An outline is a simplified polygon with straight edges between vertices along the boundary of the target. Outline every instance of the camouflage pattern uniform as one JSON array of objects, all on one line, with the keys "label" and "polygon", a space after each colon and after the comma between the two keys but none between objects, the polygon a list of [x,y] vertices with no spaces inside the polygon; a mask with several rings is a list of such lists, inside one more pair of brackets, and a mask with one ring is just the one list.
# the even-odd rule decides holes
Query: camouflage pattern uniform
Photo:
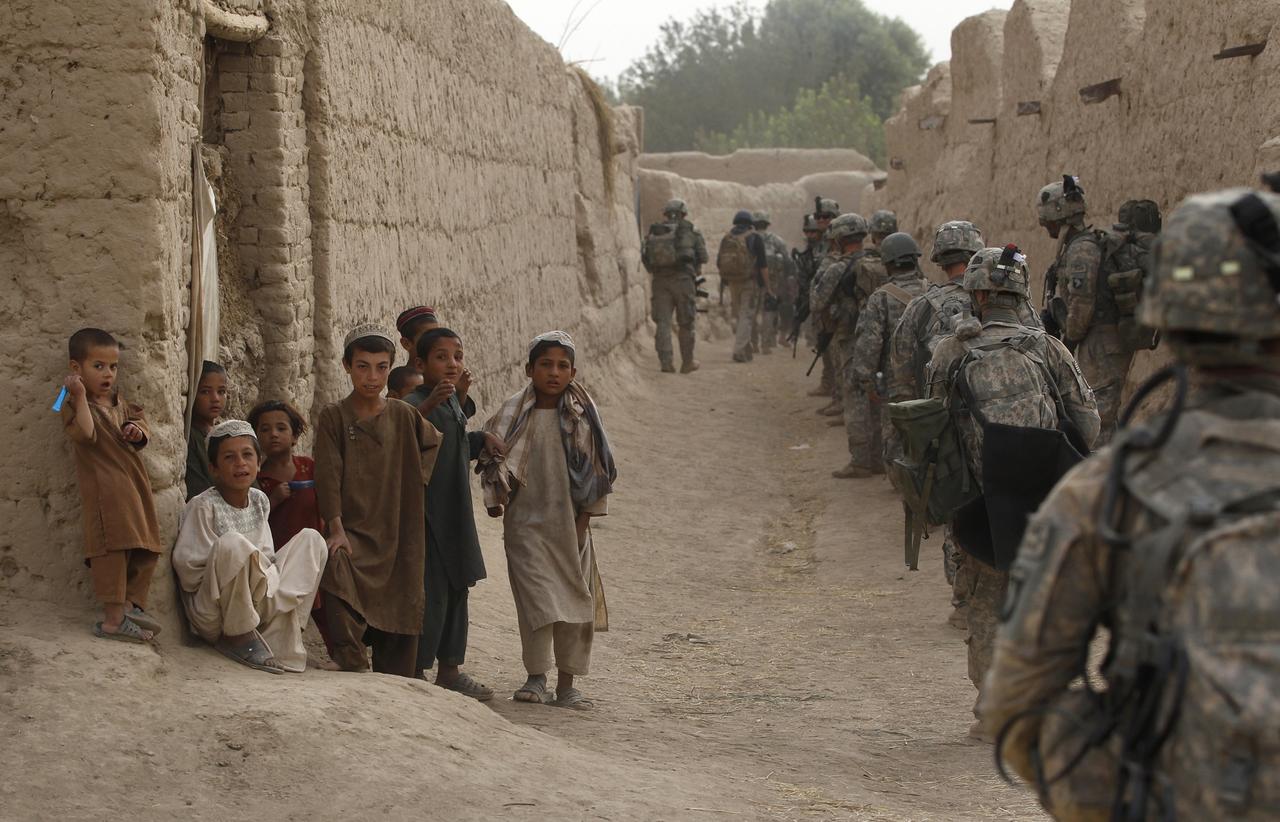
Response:
[{"label": "camouflage pattern uniform", "polygon": [[782,301],[795,299],[790,296],[795,281],[796,267],[785,241],[776,234],[767,230],[771,223],[767,211],[757,211],[752,214],[754,227],[764,243],[772,290],[778,303],[777,307],[770,308],[766,299],[762,299],[759,329],[759,345],[761,353],[769,354],[778,343]]},{"label": "camouflage pattern uniform", "polygon": [[[1280,768],[1276,746],[1277,686],[1277,518],[1280,514],[1280,337],[1280,296],[1264,269],[1280,270],[1280,242],[1243,236],[1247,228],[1230,210],[1244,202],[1280,221],[1280,196],[1238,189],[1192,196],[1173,213],[1164,231],[1159,262],[1148,281],[1141,308],[1143,324],[1161,330],[1176,359],[1197,369],[1195,394],[1184,411],[1117,434],[1112,446],[1067,474],[1032,518],[1011,571],[1011,590],[979,708],[989,733],[1008,727],[1002,758],[1024,779],[1036,786],[1046,810],[1062,819],[1111,819],[1119,788],[1125,790],[1116,818],[1273,820],[1280,805]],[[1124,734],[1149,745],[1157,734],[1135,720],[1144,689],[1131,689],[1133,665],[1149,649],[1172,635],[1179,644],[1186,669],[1150,680],[1164,689],[1157,720],[1171,716],[1173,687],[1184,687],[1169,738],[1145,760],[1125,757]],[[1103,669],[1110,699],[1074,687],[1099,625],[1112,632]],[[1036,783],[1037,773],[1057,777],[1084,748],[1083,733],[1106,730],[1074,768],[1046,788]],[[1104,539],[1102,517],[1113,492],[1119,504]],[[1229,541],[1230,523],[1250,529],[1249,539]],[[1140,562],[1162,543],[1168,553],[1160,562]],[[1149,783],[1146,808],[1127,807]],[[1163,630],[1152,630],[1148,614],[1158,606]],[[1165,622],[1189,611],[1199,625]],[[1152,501],[1176,510],[1158,515]],[[1216,551],[1231,550],[1214,566]],[[1172,420],[1166,439],[1158,432]],[[1178,509],[1193,509],[1182,521]]]},{"label": "camouflage pattern uniform", "polygon": [[687,372],[696,369],[696,362],[694,358],[696,309],[696,289],[695,278],[702,267],[709,260],[703,235],[687,218],[687,209],[682,200],[672,200],[665,206],[664,215],[675,231],[682,258],[688,259],[676,268],[658,269],[652,273],[651,311],[656,324],[655,347],[663,371],[674,371],[672,340],[672,315],[675,314],[683,370]]},{"label": "camouflage pattern uniform", "polygon": [[[835,350],[836,375],[840,383],[842,404],[851,462],[839,473],[847,473],[850,468],[877,473],[883,473],[881,433],[875,395],[856,382],[847,366],[853,354],[852,349],[859,313],[867,298],[888,279],[877,251],[862,249],[851,254],[830,258],[815,280],[810,295],[811,309],[816,313],[826,312],[830,319],[833,336],[829,350]],[[838,217],[827,231],[833,246],[838,246],[842,238],[863,239],[867,233],[867,222],[859,215],[851,213]]]},{"label": "camouflage pattern uniform", "polygon": [[1065,228],[1048,280],[1056,280],[1056,289],[1049,307],[1061,328],[1063,340],[1076,356],[1083,374],[1096,395],[1103,424],[1101,443],[1105,444],[1113,431],[1132,354],[1122,342],[1118,326],[1120,315],[1114,296],[1102,273],[1103,251],[1097,232],[1085,223],[1086,207],[1082,189],[1075,183],[1071,191],[1065,190],[1065,183],[1052,183],[1040,191],[1038,207],[1041,225]]},{"label": "camouflage pattern uniform", "polygon": [[[841,214],[839,203],[831,199],[818,197],[816,201],[815,222],[824,233],[814,250],[814,274],[809,287],[811,296],[813,284],[827,263],[827,258],[832,255],[832,244],[826,236],[822,222],[824,218],[828,224]],[[835,352],[830,346],[821,358],[821,378],[819,391],[814,393],[820,396],[829,396],[834,401],[831,407],[838,414],[842,397],[839,381],[836,376]],[[823,313],[813,310],[811,302],[810,330],[814,338],[812,344],[816,346],[818,334],[832,331],[831,319]]]},{"label": "camouflage pattern uniform", "polygon": [[[881,256],[888,272],[888,282],[873,291],[861,308],[848,360],[844,367],[850,371],[846,381],[859,385],[863,392],[876,397],[876,408],[880,416],[877,423],[883,432],[888,428],[888,420],[883,408],[884,398],[880,395],[891,378],[890,345],[893,331],[908,304],[926,290],[929,283],[917,266],[921,252],[913,239],[907,234],[891,234],[880,244]],[[901,455],[886,452],[882,458],[887,461]],[[894,440],[886,435],[883,441],[886,447]],[[855,433],[847,430],[851,438]],[[848,419],[846,404],[846,425]]]},{"label": "camouflage pattern uniform", "polygon": [[[1038,362],[1053,382],[1068,414],[1087,442],[1092,443],[1098,434],[1099,420],[1093,396],[1070,353],[1060,341],[1041,330],[1019,324],[1017,308],[1027,292],[1028,278],[1024,264],[1011,270],[998,267],[1004,249],[988,248],[975,255],[966,272],[963,286],[971,295],[982,290],[988,293],[986,306],[981,309],[981,323],[972,317],[956,325],[956,333],[938,342],[929,366],[929,396],[951,397],[953,369],[971,350],[1017,337],[1018,347],[1033,362]],[[957,585],[963,589],[968,607],[968,674],[974,685],[980,689],[991,659],[1000,605],[1004,598],[1009,574],[967,556],[957,573]],[[1028,384],[1023,373],[1010,373],[1007,392],[975,392],[987,422],[1018,426],[1052,428],[1059,422],[1051,386],[1041,383],[1039,396],[1027,397]],[[956,422],[974,478],[981,482],[983,427],[970,415],[957,415]]]}]

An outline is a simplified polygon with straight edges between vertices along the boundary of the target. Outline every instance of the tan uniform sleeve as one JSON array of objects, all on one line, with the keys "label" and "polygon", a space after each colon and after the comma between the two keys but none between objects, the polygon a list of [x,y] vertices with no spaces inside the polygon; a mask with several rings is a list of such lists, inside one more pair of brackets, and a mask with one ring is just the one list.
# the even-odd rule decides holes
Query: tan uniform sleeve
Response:
[{"label": "tan uniform sleeve", "polygon": [[928,301],[923,296],[912,299],[890,335],[889,348],[888,402],[901,402],[922,397],[924,393],[923,386],[917,385],[917,349],[919,344],[914,332],[919,325],[921,316],[929,307]]},{"label": "tan uniform sleeve", "polygon": [[1046,334],[1044,338],[1048,343],[1049,368],[1053,375],[1067,412],[1079,430],[1087,444],[1092,448],[1101,430],[1100,418],[1094,393],[1085,380],[1074,357],[1063,343]]},{"label": "tan uniform sleeve", "polygon": [[1045,708],[1066,692],[1073,679],[1081,673],[1098,620],[1110,595],[1107,570],[1108,550],[1096,532],[1096,517],[1110,460],[1101,457],[1076,467],[1057,487],[1030,522],[1010,574],[1008,593],[996,642],[993,661],[981,692],[978,711],[987,730],[994,734],[1009,726],[1003,753],[1006,762],[1024,779],[1033,781]]},{"label": "tan uniform sleeve", "polygon": [[854,341],[852,347],[852,368],[855,379],[864,384],[872,382],[880,362],[886,333],[887,313],[887,296],[881,292],[876,292],[866,300],[858,317]]},{"label": "tan uniform sleeve", "polygon": [[1073,346],[1083,340],[1093,320],[1097,291],[1098,272],[1101,265],[1101,250],[1096,243],[1078,238],[1068,246],[1058,264],[1059,292],[1064,294],[1067,310],[1067,319],[1063,330],[1064,338]]}]

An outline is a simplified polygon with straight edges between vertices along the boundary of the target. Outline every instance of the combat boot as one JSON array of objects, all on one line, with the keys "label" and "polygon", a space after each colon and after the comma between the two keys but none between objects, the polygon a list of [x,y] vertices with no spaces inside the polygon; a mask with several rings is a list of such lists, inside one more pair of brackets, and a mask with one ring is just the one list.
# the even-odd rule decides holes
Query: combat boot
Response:
[{"label": "combat boot", "polygon": [[663,373],[675,373],[676,370],[672,362],[668,360],[662,361],[660,366]]},{"label": "combat boot", "polygon": [[829,405],[819,410],[817,413],[824,416],[835,416],[843,414],[843,404],[838,400],[833,400]]},{"label": "combat boot", "polygon": [[856,465],[852,461],[843,468],[832,472],[832,476],[839,479],[858,478],[866,478],[870,477],[874,474],[870,469]]},{"label": "combat boot", "polygon": [[681,374],[688,374],[698,370],[700,367],[700,363],[696,360],[691,359],[683,361],[680,371]]},{"label": "combat boot", "polygon": [[830,388],[820,385],[819,386],[807,392],[807,396],[816,397],[829,397],[831,393]]}]

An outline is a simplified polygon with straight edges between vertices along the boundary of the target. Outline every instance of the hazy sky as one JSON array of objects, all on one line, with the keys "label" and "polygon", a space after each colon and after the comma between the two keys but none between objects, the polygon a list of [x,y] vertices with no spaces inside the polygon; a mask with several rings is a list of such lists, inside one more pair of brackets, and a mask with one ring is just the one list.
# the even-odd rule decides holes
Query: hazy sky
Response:
[{"label": "hazy sky", "polygon": [[[594,76],[613,79],[646,49],[657,37],[660,24],[673,16],[686,20],[698,9],[727,5],[729,0],[556,0],[506,0],[513,11],[532,29],[554,45],[564,41],[562,52],[568,61],[580,61]],[[992,8],[1010,8],[1013,0],[863,0],[867,6],[878,13],[901,18],[920,33],[935,62],[949,59],[950,33],[953,27],[964,18]],[[575,31],[565,37],[566,22],[580,21]],[[759,10],[765,5],[764,0],[752,0],[751,5]]]}]

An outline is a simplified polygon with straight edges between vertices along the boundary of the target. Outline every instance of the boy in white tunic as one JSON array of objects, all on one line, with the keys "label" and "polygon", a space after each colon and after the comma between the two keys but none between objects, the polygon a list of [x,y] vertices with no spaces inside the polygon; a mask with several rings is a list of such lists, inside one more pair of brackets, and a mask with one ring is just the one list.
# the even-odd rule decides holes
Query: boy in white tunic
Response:
[{"label": "boy in white tunic", "polygon": [[[531,385],[505,402],[498,414],[487,423],[486,430],[504,439],[509,449],[505,457],[489,457],[482,466],[486,505],[490,516],[504,516],[504,540],[528,680],[515,694],[516,701],[553,704],[576,709],[591,708],[591,704],[574,685],[574,677],[588,674],[593,633],[607,629],[607,611],[589,528],[590,517],[605,515],[616,472],[598,410],[587,392],[575,382],[575,348],[569,335],[557,331],[541,335],[531,343],[527,370]],[[554,666],[559,671],[554,700],[547,692],[547,672]]]},{"label": "boy in white tunic", "polygon": [[315,529],[303,529],[281,549],[275,549],[269,525],[270,502],[265,494],[254,486],[262,453],[252,427],[245,421],[227,420],[209,431],[208,454],[214,486],[190,499],[183,511],[172,560],[182,588],[182,599],[192,630],[227,656],[250,667],[272,673],[305,671],[306,652],[301,639],[328,555],[325,539]]}]

